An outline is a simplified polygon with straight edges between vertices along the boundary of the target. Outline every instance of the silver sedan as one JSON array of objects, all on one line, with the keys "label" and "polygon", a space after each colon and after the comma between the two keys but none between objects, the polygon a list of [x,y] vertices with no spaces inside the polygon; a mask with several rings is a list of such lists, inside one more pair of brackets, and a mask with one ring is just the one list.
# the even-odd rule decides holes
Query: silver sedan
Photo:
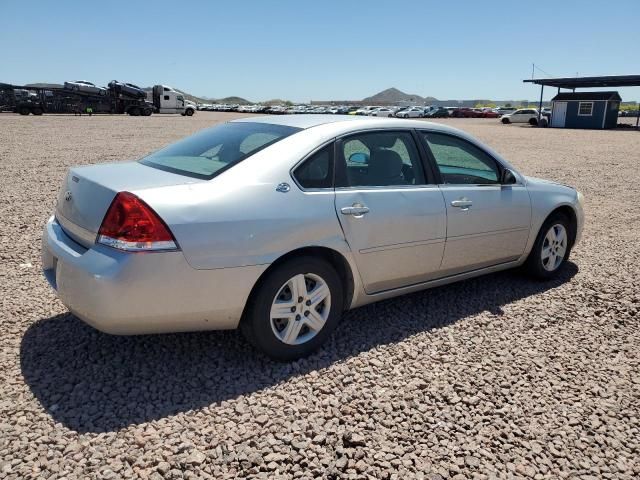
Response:
[{"label": "silver sedan", "polygon": [[421,121],[351,117],[300,115],[241,119],[202,131],[134,162],[70,168],[61,190],[55,214],[46,224],[42,252],[44,274],[70,312],[102,331],[115,334],[134,334],[240,328],[252,344],[273,357],[286,360],[302,357],[320,346],[332,332],[344,311],[375,301],[500,270],[523,266],[530,274],[546,280],[558,274],[581,235],[583,223],[582,195],[571,187],[522,175],[497,153],[460,130]]}]

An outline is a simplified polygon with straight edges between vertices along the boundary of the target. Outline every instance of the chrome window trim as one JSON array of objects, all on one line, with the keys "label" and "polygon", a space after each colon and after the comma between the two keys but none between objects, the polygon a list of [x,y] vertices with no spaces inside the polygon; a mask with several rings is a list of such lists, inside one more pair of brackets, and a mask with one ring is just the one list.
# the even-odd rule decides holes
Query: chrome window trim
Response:
[{"label": "chrome window trim", "polygon": [[336,192],[349,191],[366,191],[373,190],[371,191],[390,190],[434,190],[438,189],[438,184],[428,184],[426,185],[407,185],[373,186],[366,186],[344,187],[337,187],[334,189]]}]

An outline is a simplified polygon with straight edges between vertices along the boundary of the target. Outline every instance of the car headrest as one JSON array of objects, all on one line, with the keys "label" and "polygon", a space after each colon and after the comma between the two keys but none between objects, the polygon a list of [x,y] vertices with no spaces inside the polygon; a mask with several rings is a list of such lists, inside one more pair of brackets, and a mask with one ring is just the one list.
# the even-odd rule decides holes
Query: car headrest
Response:
[{"label": "car headrest", "polygon": [[399,137],[395,134],[379,134],[371,136],[369,142],[372,149],[385,148],[391,148],[396,142]]},{"label": "car headrest", "polygon": [[369,163],[369,175],[377,179],[393,178],[394,177],[401,176],[403,163],[402,159],[398,153],[394,151],[385,149],[382,149],[373,151]]}]

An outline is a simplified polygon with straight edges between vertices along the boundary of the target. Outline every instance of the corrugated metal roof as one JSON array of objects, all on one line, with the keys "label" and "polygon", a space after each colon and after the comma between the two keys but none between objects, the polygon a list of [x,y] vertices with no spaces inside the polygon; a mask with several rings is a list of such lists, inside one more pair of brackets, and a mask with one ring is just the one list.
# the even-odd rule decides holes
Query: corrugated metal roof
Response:
[{"label": "corrugated metal roof", "polygon": [[524,80],[522,82],[569,89],[580,88],[613,87],[640,86],[640,75],[624,75],[620,76],[605,76],[591,77],[557,78],[536,79]]},{"label": "corrugated metal roof", "polygon": [[612,91],[607,91],[603,92],[566,92],[557,94],[552,100],[553,101],[604,101],[608,100],[615,101],[621,101],[621,98],[618,92]]}]

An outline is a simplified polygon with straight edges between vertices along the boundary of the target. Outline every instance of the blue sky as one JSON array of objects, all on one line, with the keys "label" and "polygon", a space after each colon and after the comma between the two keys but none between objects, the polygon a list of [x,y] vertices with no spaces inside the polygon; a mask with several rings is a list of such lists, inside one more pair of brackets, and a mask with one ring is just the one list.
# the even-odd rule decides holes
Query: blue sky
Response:
[{"label": "blue sky", "polygon": [[[521,81],[531,76],[532,62],[553,76],[620,74],[640,74],[637,51],[640,40],[640,0],[600,1],[435,1],[278,1],[164,1],[141,2],[31,1],[26,4],[16,1],[0,0],[3,21],[0,31],[0,82],[19,84],[84,79],[103,85],[114,78],[144,86],[162,82],[201,96],[222,97],[236,94],[254,101],[281,98],[299,101],[330,99],[360,99],[392,86],[411,93],[443,99],[481,98],[502,99],[536,99],[540,90]],[[640,100],[640,87],[620,90],[624,100]]]}]

